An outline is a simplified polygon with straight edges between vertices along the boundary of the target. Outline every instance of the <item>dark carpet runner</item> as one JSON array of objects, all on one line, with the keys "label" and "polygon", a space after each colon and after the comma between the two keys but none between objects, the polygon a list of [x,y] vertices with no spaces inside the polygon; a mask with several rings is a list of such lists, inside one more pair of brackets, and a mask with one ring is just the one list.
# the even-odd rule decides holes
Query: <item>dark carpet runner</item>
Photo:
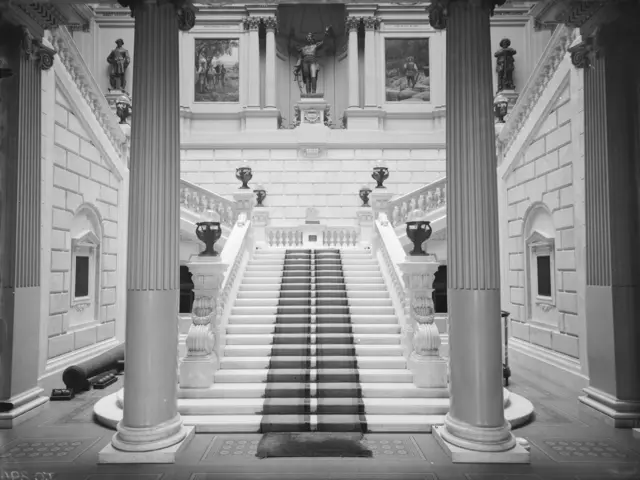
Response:
[{"label": "dark carpet runner", "polygon": [[[365,412],[361,389],[347,293],[339,250],[286,250],[272,346],[260,432],[269,434],[276,432],[350,432],[362,434],[367,431]],[[337,443],[352,440],[344,437],[324,435],[323,439],[306,437],[305,443],[311,442],[317,447],[322,444],[328,448],[327,456],[335,456],[331,451],[343,451]],[[297,449],[289,443],[302,441],[302,436],[285,435],[276,440],[264,438],[261,444],[287,445],[285,450]],[[354,446],[353,451],[362,456],[362,447]],[[295,388],[284,388],[283,383],[296,384]],[[312,378],[311,368],[317,369],[317,375]],[[300,446],[299,454],[309,448]],[[330,334],[325,339],[318,334]],[[260,456],[275,456],[264,452]],[[314,411],[311,403],[318,404]],[[298,417],[292,422],[291,415]],[[282,421],[284,414],[288,421]],[[343,388],[335,388],[338,383]]]}]

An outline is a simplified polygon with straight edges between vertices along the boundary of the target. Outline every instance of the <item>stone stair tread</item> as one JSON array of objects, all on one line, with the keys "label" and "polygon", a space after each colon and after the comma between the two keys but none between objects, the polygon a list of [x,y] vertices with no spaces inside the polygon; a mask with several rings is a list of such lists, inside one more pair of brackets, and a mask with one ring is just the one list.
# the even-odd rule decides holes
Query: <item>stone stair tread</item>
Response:
[{"label": "stone stair tread", "polygon": [[[239,356],[233,357],[223,357],[221,360],[221,369],[226,369],[225,365],[230,363],[237,364],[247,363],[246,364],[262,362],[268,364],[272,361],[285,361],[296,362],[301,361],[306,357],[298,356],[279,356],[253,356],[243,357]],[[387,368],[406,368],[406,360],[401,356],[356,356],[356,359],[359,364],[363,364],[381,362],[388,366]],[[354,358],[350,356],[322,356],[320,360],[328,362],[350,361]],[[317,362],[319,357],[315,357]]]},{"label": "stone stair tread", "polygon": [[[374,334],[399,333],[400,326],[396,324],[359,324],[337,323],[328,323],[324,322],[320,324],[299,323],[279,324],[255,324],[243,323],[237,324],[229,323],[226,328],[229,334],[247,334],[249,333],[264,334],[273,333],[276,328],[284,330],[290,329],[291,330],[307,327],[311,325],[316,326],[316,331],[320,331],[324,327],[344,327],[345,331],[349,327],[356,330],[351,333],[370,333]],[[253,329],[261,331],[258,332],[252,332]],[[369,330],[383,330],[377,332]],[[234,333],[230,330],[232,330],[238,333]],[[389,330],[397,330],[391,332]]]},{"label": "stone stair tread", "polygon": [[[262,356],[261,351],[271,352],[273,345],[269,344],[256,345],[244,344],[235,344],[233,345],[225,345],[224,352],[226,357],[230,353],[236,353],[244,355],[251,354],[258,356]],[[384,344],[380,345],[370,344],[360,344],[355,346],[356,355],[360,355],[369,352],[374,352],[380,354],[384,352],[395,355],[403,355],[403,349],[401,345],[397,344]],[[279,349],[299,349],[307,346],[304,344],[284,344],[276,346]],[[324,344],[323,348],[343,348],[344,344]]]},{"label": "stone stair tread", "polygon": [[323,302],[342,301],[346,301],[344,306],[392,306],[392,302],[390,298],[369,298],[359,299],[339,297],[326,297],[294,297],[272,298],[237,298],[234,304],[235,307],[258,306],[266,306],[270,307],[277,306],[283,307],[292,306],[303,306],[301,305],[289,305],[289,303],[300,302],[304,300],[314,300],[313,304],[317,305],[319,299]]},{"label": "stone stair tread", "polygon": [[[362,398],[367,405],[377,406],[428,405],[443,407],[448,407],[450,402],[449,398],[441,398],[416,397],[412,398]],[[222,405],[229,406],[238,405],[251,406],[255,405],[260,406],[264,405],[266,398],[248,398],[181,398],[179,401],[179,406],[192,405],[190,406],[209,405]],[[328,398],[319,398],[315,399],[319,404],[328,405],[339,405],[352,403],[353,399],[348,397],[330,397]],[[274,397],[267,399],[275,404],[288,405],[294,405],[300,403],[301,398],[283,397]]]},{"label": "stone stair tread", "polygon": [[[261,315],[253,314],[232,314],[229,318],[229,324],[275,324],[276,320],[276,314],[265,314]],[[352,324],[374,323],[378,324],[397,324],[397,318],[393,315],[350,314]],[[326,319],[343,317],[345,315],[331,314],[323,314],[322,317]],[[300,315],[291,314],[287,315],[277,315],[286,318],[299,318]]]},{"label": "stone stair tread", "polygon": [[[366,284],[351,283],[347,284],[331,284],[337,286],[345,286],[348,294],[351,294],[352,291],[365,292],[377,291],[385,293],[383,294],[388,294],[386,285],[384,283],[374,284]],[[279,283],[246,283],[242,282],[238,291],[253,291],[258,290],[262,291],[267,290],[279,292],[281,287]],[[294,285],[301,287],[294,291],[302,291],[300,290],[308,291],[309,283],[300,283],[298,284],[288,284],[289,288]]]}]

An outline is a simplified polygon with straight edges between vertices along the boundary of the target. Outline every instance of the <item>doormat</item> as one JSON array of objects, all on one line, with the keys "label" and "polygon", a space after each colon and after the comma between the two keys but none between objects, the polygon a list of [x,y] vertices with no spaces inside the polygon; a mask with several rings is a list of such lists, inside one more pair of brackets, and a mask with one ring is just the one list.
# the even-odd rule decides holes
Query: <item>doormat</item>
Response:
[{"label": "doormat", "polygon": [[264,434],[258,445],[256,456],[260,458],[287,457],[362,457],[369,458],[373,457],[373,453],[363,442],[363,434],[357,433],[313,432],[304,432],[302,433],[270,433]]}]

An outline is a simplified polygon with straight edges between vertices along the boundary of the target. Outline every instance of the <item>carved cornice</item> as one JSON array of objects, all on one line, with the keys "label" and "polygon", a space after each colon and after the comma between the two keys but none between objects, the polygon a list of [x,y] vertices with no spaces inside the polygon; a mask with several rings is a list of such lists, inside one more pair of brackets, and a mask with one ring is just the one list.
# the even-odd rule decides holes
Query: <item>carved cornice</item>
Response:
[{"label": "carved cornice", "polygon": [[578,31],[565,26],[559,26],[552,36],[546,49],[521,93],[515,106],[509,115],[498,139],[498,145],[503,155],[506,155],[513,144],[554,74],[563,60],[571,45],[577,37]]},{"label": "carved cornice", "polygon": [[[176,16],[179,28],[182,31],[189,31],[195,26],[196,16],[196,9],[193,4],[192,4],[186,0],[167,0],[172,4],[173,4],[176,10]],[[135,18],[135,12],[145,7],[146,3],[144,0],[118,0],[118,4],[125,8],[129,8],[131,12],[131,16]]]},{"label": "carved cornice", "polygon": [[362,21],[366,30],[374,30],[378,29],[381,23],[381,19],[378,17],[372,16],[368,16],[370,17],[363,17]]},{"label": "carved cornice", "polygon": [[59,27],[52,30],[50,34],[51,44],[57,47],[60,60],[70,75],[78,90],[92,111],[110,142],[126,164],[129,153],[129,148],[127,138],[118,124],[118,120],[88,67],[85,63],[71,35],[65,27]]},{"label": "carved cornice", "polygon": [[[460,2],[464,0],[432,0],[427,9],[429,16],[429,22],[432,27],[437,30],[445,29],[447,25],[448,12],[448,8],[451,3],[456,1]],[[465,0],[463,5],[472,8],[485,8],[489,9],[490,15],[494,14],[495,7],[504,5],[507,0]]]},{"label": "carved cornice", "polygon": [[539,2],[532,8],[531,13],[535,20],[536,29],[544,29],[553,28],[560,24],[573,28],[579,28],[584,37],[589,36],[596,32],[598,28],[611,22],[620,16],[621,11],[632,4],[626,0],[604,0],[600,1],[588,0],[548,0],[544,2]]}]

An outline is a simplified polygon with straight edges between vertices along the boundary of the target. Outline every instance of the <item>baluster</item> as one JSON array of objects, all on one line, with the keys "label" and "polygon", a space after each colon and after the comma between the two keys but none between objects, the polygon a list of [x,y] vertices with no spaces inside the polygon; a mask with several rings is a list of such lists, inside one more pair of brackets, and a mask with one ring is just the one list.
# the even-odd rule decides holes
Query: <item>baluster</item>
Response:
[{"label": "baluster", "polygon": [[200,198],[200,212],[205,212],[207,209],[208,204],[208,200],[206,196],[204,195],[203,194]]},{"label": "baluster", "polygon": [[392,217],[392,223],[394,227],[400,224],[400,211],[398,205],[393,206]]},{"label": "baluster", "polygon": [[353,242],[353,246],[356,247],[358,243],[358,233],[355,229],[352,233]]},{"label": "baluster", "polygon": [[269,230],[267,233],[268,243],[270,247],[273,247],[274,243],[274,234],[273,230]]},{"label": "baluster", "polygon": [[[214,197],[209,197],[207,203],[207,211],[209,211],[213,212],[217,211],[217,203]],[[221,221],[224,223],[223,217],[221,215]]]},{"label": "baluster", "polygon": [[186,206],[187,206],[187,190],[185,187],[181,187],[180,190],[180,201],[181,205]]},{"label": "baluster", "polygon": [[399,223],[403,223],[406,222],[407,215],[408,211],[407,212],[408,206],[406,201],[403,201],[401,205],[401,222]]},{"label": "baluster", "polygon": [[429,190],[427,194],[427,211],[432,210],[435,206],[435,199],[434,192],[431,190]]},{"label": "baluster", "polygon": [[333,235],[332,233],[333,241],[332,246],[336,247],[337,246],[338,246],[339,239],[338,238],[339,234],[337,230],[333,230]]},{"label": "baluster", "polygon": [[446,185],[442,187],[442,203],[445,204],[446,204],[447,199],[446,198]]},{"label": "baluster", "polygon": [[416,201],[415,197],[414,197],[410,199],[409,208],[410,213],[416,209]]},{"label": "baluster", "polygon": [[293,236],[293,232],[292,230],[288,230],[287,235],[288,246],[293,246],[294,242]]}]

